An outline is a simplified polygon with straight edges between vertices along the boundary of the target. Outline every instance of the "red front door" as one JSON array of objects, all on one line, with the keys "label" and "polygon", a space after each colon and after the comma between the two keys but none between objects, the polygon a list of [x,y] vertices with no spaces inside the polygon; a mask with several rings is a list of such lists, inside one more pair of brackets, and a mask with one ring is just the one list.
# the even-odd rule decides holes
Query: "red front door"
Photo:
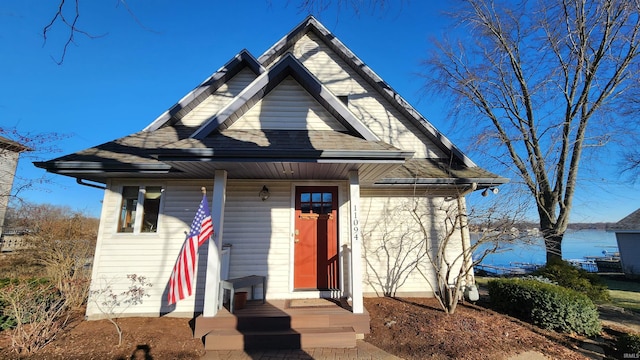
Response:
[{"label": "red front door", "polygon": [[296,187],[295,216],[294,259],[294,289],[338,289],[338,269],[337,204],[337,187]]}]

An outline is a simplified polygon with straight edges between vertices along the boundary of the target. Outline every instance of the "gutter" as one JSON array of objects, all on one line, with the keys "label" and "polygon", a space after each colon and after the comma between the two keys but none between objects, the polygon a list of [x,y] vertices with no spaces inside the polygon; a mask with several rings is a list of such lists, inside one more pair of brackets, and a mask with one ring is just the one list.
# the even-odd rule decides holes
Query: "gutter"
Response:
[{"label": "gutter", "polygon": [[107,188],[107,187],[103,185],[99,185],[85,182],[85,180],[81,178],[76,178],[76,181],[78,184],[90,187],[97,188],[102,190],[106,190]]}]

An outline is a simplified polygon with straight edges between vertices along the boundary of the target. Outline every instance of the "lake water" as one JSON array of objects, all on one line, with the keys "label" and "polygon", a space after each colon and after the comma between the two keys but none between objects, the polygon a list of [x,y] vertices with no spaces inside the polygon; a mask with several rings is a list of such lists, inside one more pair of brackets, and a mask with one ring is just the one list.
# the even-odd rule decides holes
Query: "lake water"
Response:
[{"label": "lake water", "polygon": [[[563,259],[568,260],[582,260],[588,256],[602,256],[618,252],[617,243],[615,233],[602,230],[569,230],[565,233],[562,245]],[[546,261],[546,254],[542,237],[536,237],[531,239],[531,244],[521,244],[523,243],[505,245],[498,253],[490,254],[482,261],[481,265],[487,265],[503,267],[510,267],[512,263],[544,264]]]}]

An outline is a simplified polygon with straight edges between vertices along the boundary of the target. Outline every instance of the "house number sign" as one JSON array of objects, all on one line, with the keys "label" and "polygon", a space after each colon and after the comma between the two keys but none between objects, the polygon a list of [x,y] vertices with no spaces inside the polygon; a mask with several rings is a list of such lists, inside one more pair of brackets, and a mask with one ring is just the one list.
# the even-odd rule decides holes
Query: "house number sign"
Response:
[{"label": "house number sign", "polygon": [[359,227],[358,210],[356,205],[352,205],[352,232],[353,242],[355,242],[359,241]]}]

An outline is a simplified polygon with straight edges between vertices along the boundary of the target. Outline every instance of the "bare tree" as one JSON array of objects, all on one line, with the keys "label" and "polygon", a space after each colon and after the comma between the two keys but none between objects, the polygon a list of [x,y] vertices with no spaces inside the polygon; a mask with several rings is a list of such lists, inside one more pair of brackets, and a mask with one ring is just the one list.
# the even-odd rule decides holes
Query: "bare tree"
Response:
[{"label": "bare tree", "polygon": [[[8,183],[7,179],[11,178],[13,182],[13,186],[0,186],[0,204],[4,200],[6,204],[13,200],[20,200],[20,193],[27,190],[35,187],[39,184],[46,183],[47,179],[43,176],[38,178],[26,178],[17,173],[15,167],[17,163],[17,159],[11,159],[19,153],[21,161],[30,161],[41,160],[45,154],[48,158],[52,154],[60,151],[56,144],[60,140],[67,138],[68,135],[52,132],[38,133],[26,132],[22,132],[14,127],[0,126],[0,168],[0,184]],[[11,166],[7,161],[12,162]]]},{"label": "bare tree", "polygon": [[[418,200],[408,212],[420,231],[423,239],[424,257],[428,260],[416,268],[430,285],[443,310],[448,314],[455,313],[459,300],[463,297],[463,293],[475,286],[473,269],[489,255],[497,252],[512,244],[524,241],[514,227],[522,218],[522,209],[507,209],[499,204],[506,200],[499,199],[483,209],[472,209],[467,213],[464,199],[460,196],[445,199],[435,210],[424,211]],[[469,224],[471,220],[478,229],[473,240],[470,237]],[[435,216],[443,220],[434,224],[431,220]]]},{"label": "bare tree", "polygon": [[419,263],[425,259],[426,255],[423,237],[419,229],[415,228],[409,212],[410,205],[403,203],[398,203],[387,201],[381,205],[381,210],[378,210],[379,217],[365,217],[363,227],[364,258],[366,262],[367,268],[365,279],[378,295],[395,297],[398,289],[402,287],[415,270]]},{"label": "bare tree", "polygon": [[[58,0],[56,11],[52,15],[51,19],[47,25],[43,27],[42,34],[45,45],[50,35],[58,25],[64,33],[64,44],[62,47],[61,53],[58,59],[52,58],[58,65],[62,65],[68,52],[69,46],[76,43],[76,36],[80,35],[90,39],[93,39],[105,36],[106,34],[95,35],[84,29],[79,22],[81,14],[81,0]],[[134,21],[142,28],[147,31],[157,32],[143,25],[129,6],[127,0],[116,0],[116,7],[122,5]]]},{"label": "bare tree", "polygon": [[79,212],[73,211],[67,207],[44,204],[30,204],[26,203],[18,208],[11,209],[7,221],[9,225],[26,230],[25,239],[26,247],[23,253],[46,270],[46,274],[64,295],[69,306],[79,306],[87,299],[90,275],[90,262],[93,256],[97,237],[98,219],[92,218]]},{"label": "bare tree", "polygon": [[[404,199],[375,199],[375,211],[363,213],[363,241],[367,268],[366,279],[371,287],[379,294],[394,297],[411,278],[414,282],[421,279],[427,282],[426,291],[432,291],[446,313],[453,314],[464,291],[475,285],[473,269],[490,254],[506,249],[514,243],[519,243],[524,240],[515,229],[515,225],[521,222],[524,212],[521,206],[508,208],[502,205],[505,200],[516,204],[518,199],[493,198],[480,208],[467,211],[463,194],[447,197],[430,195],[416,191],[413,197]],[[468,224],[472,222],[476,231],[471,235]]]},{"label": "bare tree", "polygon": [[587,149],[604,145],[610,140],[610,130],[627,107],[624,95],[637,84],[639,68],[640,3],[636,0],[545,0],[517,2],[495,0],[469,0],[464,2],[462,8],[450,15],[464,28],[464,38],[459,41],[435,41],[437,48],[425,62],[428,88],[433,92],[450,94],[455,108],[482,120],[486,125],[478,135],[480,140],[492,147],[491,154],[508,167],[519,177],[536,204],[540,227],[545,241],[547,262],[561,258],[563,237],[569,221],[583,156]]}]

